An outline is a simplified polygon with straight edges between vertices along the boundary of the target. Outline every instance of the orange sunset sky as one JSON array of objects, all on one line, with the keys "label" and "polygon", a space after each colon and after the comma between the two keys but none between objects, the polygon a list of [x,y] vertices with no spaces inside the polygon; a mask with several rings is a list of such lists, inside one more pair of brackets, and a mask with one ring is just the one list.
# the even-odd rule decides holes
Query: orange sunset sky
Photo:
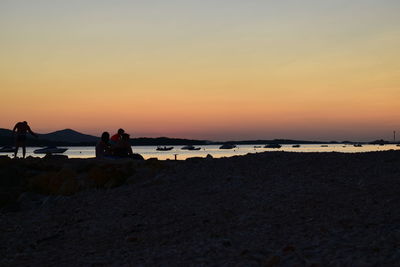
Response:
[{"label": "orange sunset sky", "polygon": [[0,87],[1,93],[0,128],[12,128],[17,121],[27,120],[35,132],[44,133],[67,128],[99,136],[103,130],[113,132],[122,127],[134,137],[146,136],[151,137],[161,136],[215,140],[284,138],[318,140],[360,140],[391,139],[394,130],[400,130],[400,1],[389,0],[275,1],[210,0],[198,1],[114,1],[0,0]]}]

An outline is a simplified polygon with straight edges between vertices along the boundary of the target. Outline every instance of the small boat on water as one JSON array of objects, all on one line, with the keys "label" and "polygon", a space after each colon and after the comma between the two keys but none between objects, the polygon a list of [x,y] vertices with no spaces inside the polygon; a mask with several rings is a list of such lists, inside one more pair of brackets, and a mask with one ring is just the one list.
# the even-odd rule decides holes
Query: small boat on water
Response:
[{"label": "small boat on water", "polygon": [[362,147],[364,145],[360,144],[354,144],[354,147]]},{"label": "small boat on water", "polygon": [[199,147],[195,147],[192,145],[188,145],[181,148],[181,150],[183,150],[196,151],[202,149]]},{"label": "small boat on water", "polygon": [[218,148],[221,149],[231,149],[236,148],[236,145],[232,144],[223,144],[223,145]]},{"label": "small boat on water", "polygon": [[262,148],[262,146],[256,146],[258,145],[254,146],[254,148]]},{"label": "small boat on water", "polygon": [[5,146],[1,148],[0,149],[0,153],[11,153],[15,151],[15,148],[10,146]]},{"label": "small boat on water", "polygon": [[169,151],[173,149],[175,147],[169,147],[163,146],[165,147],[159,146],[155,149],[158,151]]},{"label": "small boat on water", "polygon": [[299,148],[301,146],[298,144],[291,146],[294,148]]},{"label": "small boat on water", "polygon": [[328,145],[321,145],[321,147],[328,147]]},{"label": "small boat on water", "polygon": [[37,149],[32,152],[35,154],[59,154],[63,153],[69,149],[65,148],[59,148],[55,146],[49,146],[39,149]]},{"label": "small boat on water", "polygon": [[263,147],[265,148],[271,148],[278,149],[282,147],[280,144],[268,144]]}]

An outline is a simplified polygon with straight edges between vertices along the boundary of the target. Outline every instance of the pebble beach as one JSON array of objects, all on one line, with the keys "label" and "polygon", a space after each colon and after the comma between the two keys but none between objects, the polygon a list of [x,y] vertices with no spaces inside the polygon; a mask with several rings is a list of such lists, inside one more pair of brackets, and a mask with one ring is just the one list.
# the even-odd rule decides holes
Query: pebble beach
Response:
[{"label": "pebble beach", "polygon": [[5,157],[0,159],[1,186],[0,195],[0,266],[379,266],[398,266],[400,259],[400,151],[360,153],[307,153],[269,152],[222,158],[191,158],[180,161],[151,159],[143,161],[99,161],[92,159],[65,159],[61,158],[13,160]]}]

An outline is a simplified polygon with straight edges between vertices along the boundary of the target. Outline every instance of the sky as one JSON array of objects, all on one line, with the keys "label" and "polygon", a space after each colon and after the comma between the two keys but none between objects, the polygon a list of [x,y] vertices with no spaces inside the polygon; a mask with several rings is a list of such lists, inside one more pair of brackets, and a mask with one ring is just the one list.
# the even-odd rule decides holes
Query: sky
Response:
[{"label": "sky", "polygon": [[196,0],[169,1],[101,0],[0,0],[0,128],[12,128],[16,122],[27,120],[35,132],[44,133],[67,128],[98,136],[104,131],[114,132],[122,127],[133,137],[154,137],[161,136],[215,140],[263,139],[283,138],[317,140],[359,140],[392,139],[394,129],[400,131],[400,0],[335,0],[329,1],[301,0]]}]

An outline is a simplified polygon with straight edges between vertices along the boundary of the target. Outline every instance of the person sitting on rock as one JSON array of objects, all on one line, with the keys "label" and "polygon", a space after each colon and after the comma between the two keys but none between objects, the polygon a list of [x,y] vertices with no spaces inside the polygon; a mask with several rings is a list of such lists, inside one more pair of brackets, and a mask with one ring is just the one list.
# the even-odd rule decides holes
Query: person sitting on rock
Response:
[{"label": "person sitting on rock", "polygon": [[26,121],[22,121],[24,122],[19,122],[15,125],[13,129],[13,133],[15,137],[15,147],[14,158],[17,156],[18,150],[21,145],[22,148],[23,158],[25,158],[26,152],[26,136],[28,132],[37,138],[39,136],[33,132],[30,127]]},{"label": "person sitting on rock", "polygon": [[122,137],[112,149],[113,155],[117,157],[132,157],[133,153],[130,142],[130,135],[123,132]]},{"label": "person sitting on rock", "polygon": [[103,158],[106,156],[110,156],[111,154],[111,149],[109,141],[110,137],[110,134],[107,132],[103,132],[101,136],[101,138],[97,144],[95,149],[96,153],[96,158]]},{"label": "person sitting on rock", "polygon": [[122,135],[125,133],[124,129],[120,128],[117,133],[113,135],[110,139],[110,143],[113,145],[115,145],[122,139]]}]

